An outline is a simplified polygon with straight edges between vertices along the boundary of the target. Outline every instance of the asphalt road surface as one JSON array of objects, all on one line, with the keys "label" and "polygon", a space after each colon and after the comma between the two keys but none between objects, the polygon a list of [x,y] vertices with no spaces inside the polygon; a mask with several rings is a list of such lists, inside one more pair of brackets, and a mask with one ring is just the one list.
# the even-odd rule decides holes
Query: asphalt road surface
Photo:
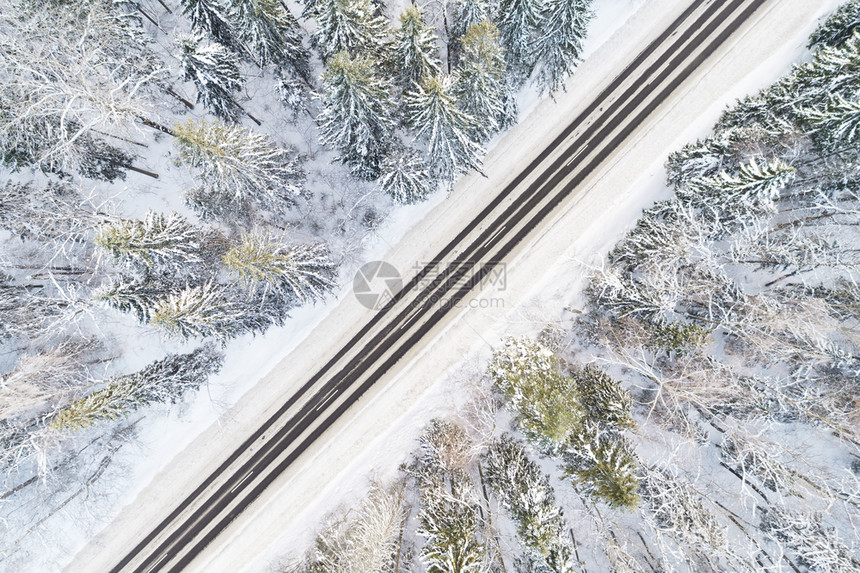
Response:
[{"label": "asphalt road surface", "polygon": [[607,160],[712,53],[768,0],[693,0],[685,11],[641,52],[541,154],[506,186],[430,263],[416,273],[382,309],[272,416],[267,420],[171,513],[113,567],[112,572],[182,571],[210,543],[331,425],[411,349],[420,346],[430,331],[447,320],[459,302],[475,290],[552,216],[564,200],[581,189],[586,178]]}]

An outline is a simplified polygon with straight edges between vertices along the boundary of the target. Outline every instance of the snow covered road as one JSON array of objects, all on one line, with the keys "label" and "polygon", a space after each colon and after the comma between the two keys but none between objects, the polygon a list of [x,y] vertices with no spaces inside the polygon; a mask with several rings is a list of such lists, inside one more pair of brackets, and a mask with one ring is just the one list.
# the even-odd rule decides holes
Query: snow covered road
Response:
[{"label": "snow covered road", "polygon": [[[301,526],[301,511],[286,516],[284,509],[320,493],[341,474],[331,469],[344,466],[381,435],[402,424],[430,385],[485,339],[493,340],[498,323],[524,300],[539,278],[552,272],[553,263],[566,258],[569,247],[595,231],[596,223],[607,220],[608,207],[628,201],[631,185],[642,171],[661,158],[683,130],[677,125],[689,125],[730,88],[791,41],[806,33],[825,2],[771,0],[693,75],[681,85],[680,79],[700,52],[691,51],[681,66],[670,59],[656,61],[655,77],[663,76],[658,85],[677,83],[669,98],[655,92],[649,97],[630,95],[630,108],[612,107],[613,97],[599,100],[579,125],[582,133],[595,130],[605,106],[616,120],[602,127],[599,147],[584,140],[577,149],[565,145],[543,157],[550,163],[563,154],[555,183],[547,188],[576,187],[577,193],[561,196],[561,205],[543,216],[549,222],[538,231],[535,221],[510,216],[504,233],[475,224],[473,233],[484,234],[478,254],[499,258],[495,245],[516,232],[525,230],[502,256],[507,263],[506,289],[497,295],[505,304],[491,309],[465,306],[447,314],[446,321],[406,323],[403,334],[423,330],[422,346],[406,346],[403,352],[381,340],[379,359],[391,361],[386,377],[335,423],[309,453],[276,477],[259,499],[235,521],[225,520],[225,532],[192,563],[188,570],[235,571],[248,564],[248,556],[261,554],[278,533],[291,530],[282,522],[290,516],[290,527]],[[419,224],[385,259],[401,269],[413,269],[415,262],[438,260],[438,248],[457,229],[470,228],[469,219],[488,202],[493,190],[503,188],[566,123],[557,119],[576,117],[594,95],[615,76],[632,83],[638,75],[625,76],[624,66],[688,4],[656,0],[636,15],[620,33],[582,67],[568,93],[556,103],[544,102],[526,121],[506,135],[485,162],[489,178],[468,177],[451,196]],[[278,366],[236,409],[228,428],[213,429],[194,444],[188,458],[199,460],[219,444],[225,452],[238,445],[259,420],[269,417],[322,362],[332,349],[355,336],[355,325],[365,324],[375,315],[348,297],[297,352]],[[105,570],[175,504],[219,460],[210,458],[189,476],[190,462],[169,466],[141,496],[145,512],[129,509],[70,566],[70,570]],[[228,488],[235,492],[256,479],[245,471]],[[496,213],[515,203],[520,194],[513,194],[490,210]],[[736,4],[739,11],[754,4],[750,2],[707,2],[701,7]],[[546,194],[535,201],[532,211],[553,200]],[[353,395],[325,404],[327,412],[345,402]],[[361,359],[353,370],[363,375],[369,370]],[[417,427],[421,421],[413,418],[407,426]],[[754,38],[767,29],[767,39]],[[526,186],[533,180],[525,176],[521,185]],[[716,38],[722,28],[710,30]],[[167,483],[173,492],[164,496]],[[574,129],[571,138],[581,135]]]}]

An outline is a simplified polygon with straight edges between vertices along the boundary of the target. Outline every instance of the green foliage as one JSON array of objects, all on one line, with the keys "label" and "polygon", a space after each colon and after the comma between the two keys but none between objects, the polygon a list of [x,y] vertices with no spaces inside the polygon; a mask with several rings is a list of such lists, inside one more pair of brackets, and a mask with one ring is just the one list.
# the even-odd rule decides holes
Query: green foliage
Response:
[{"label": "green foliage", "polygon": [[243,311],[241,305],[230,301],[225,288],[211,281],[203,285],[187,287],[177,293],[172,293],[156,302],[150,312],[150,323],[163,329],[168,335],[184,339],[213,336],[225,340],[233,337],[242,332],[241,322]]},{"label": "green foliage", "polygon": [[211,213],[234,219],[237,211],[245,211],[251,203],[276,209],[286,207],[301,193],[304,174],[298,162],[290,157],[290,152],[276,144],[268,135],[256,133],[237,125],[229,126],[216,122],[190,119],[174,127],[176,144],[179,152],[179,162],[199,170],[203,185],[203,199]]},{"label": "green foliage", "polygon": [[497,27],[487,19],[469,27],[461,40],[461,54],[455,93],[462,110],[475,119],[474,131],[477,139],[484,141],[499,130],[502,124],[506,123],[505,116],[506,112],[504,100],[506,93],[505,75],[506,67],[502,48],[499,42],[499,33]]},{"label": "green foliage", "polygon": [[587,422],[617,429],[633,429],[635,425],[630,412],[632,405],[632,400],[627,390],[617,381],[594,365],[587,365],[583,368],[571,373],[571,377],[575,380],[575,394],[582,409],[583,415]]},{"label": "green foliage", "polygon": [[369,0],[314,0],[311,12],[317,21],[317,30],[313,36],[313,41],[318,48],[324,63],[335,54],[345,52],[354,56],[375,57],[379,58],[383,55],[385,43],[389,33],[388,24],[385,18],[377,14],[374,4]]},{"label": "green foliage", "polygon": [[433,173],[442,179],[452,182],[456,176],[471,169],[479,170],[483,149],[475,138],[476,119],[458,108],[454,88],[454,77],[446,75],[427,77],[405,96],[407,108],[406,115],[407,123],[415,130],[416,138],[426,142],[426,155],[434,159],[431,168]]},{"label": "green foliage", "polygon": [[700,325],[682,322],[671,322],[664,324],[657,323],[649,325],[654,335],[653,346],[674,354],[681,357],[694,349],[699,348],[706,344],[712,331]]},{"label": "green foliage", "polygon": [[197,389],[211,374],[220,370],[224,355],[210,346],[203,346],[188,354],[171,354],[160,360],[152,363],[136,373],[110,378],[103,389],[91,393],[63,407],[50,421],[50,429],[58,432],[84,429],[99,421],[116,419],[151,403],[177,402],[187,391]]},{"label": "green foliage", "polygon": [[639,506],[639,463],[630,445],[626,440],[614,433],[594,425],[588,427],[581,433],[573,437],[566,456],[565,471],[582,492],[604,501],[611,507],[618,509],[632,510]]},{"label": "green foliage", "polygon": [[418,534],[426,539],[419,555],[429,573],[476,573],[483,570],[486,557],[486,547],[478,540],[479,520],[479,509],[472,480],[462,467],[467,439],[462,429],[452,424],[434,419],[421,438],[420,454],[410,469],[417,480],[420,494],[420,505]]},{"label": "green foliage", "polygon": [[125,277],[119,277],[111,279],[93,293],[93,299],[121,312],[134,314],[140,322],[148,322],[152,309],[162,294],[159,289]]},{"label": "green foliage", "polygon": [[638,499],[636,492],[638,485],[636,473],[638,463],[622,431],[635,428],[631,414],[632,398],[620,383],[593,365],[567,373],[563,373],[559,360],[548,347],[527,339],[507,339],[503,347],[496,351],[489,367],[490,376],[517,413],[517,418],[525,435],[543,451],[555,455],[563,452],[567,472],[582,491],[617,508],[634,508]]},{"label": "green foliage", "polygon": [[284,7],[280,0],[231,0],[236,22],[235,27],[241,40],[253,50],[257,64],[261,67],[271,63],[279,67],[290,69],[293,74],[306,79],[310,76],[309,54],[302,44],[302,31],[297,21]]},{"label": "green foliage", "polygon": [[536,442],[542,450],[556,451],[577,428],[583,416],[582,406],[577,398],[577,381],[563,373],[558,359],[550,349],[539,343],[526,339],[505,339],[504,346],[495,352],[488,370],[493,381],[516,411],[518,421],[529,439]]}]

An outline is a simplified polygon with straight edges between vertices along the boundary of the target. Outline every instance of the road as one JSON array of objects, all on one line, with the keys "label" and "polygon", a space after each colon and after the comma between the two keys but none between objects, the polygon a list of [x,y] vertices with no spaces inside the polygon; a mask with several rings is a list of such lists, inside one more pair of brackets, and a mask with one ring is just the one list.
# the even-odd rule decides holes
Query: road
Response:
[{"label": "road", "polygon": [[347,410],[412,349],[421,345],[430,332],[451,316],[457,302],[475,290],[553,215],[560,203],[580,188],[584,180],[641,126],[670,94],[679,88],[738,27],[768,0],[693,0],[687,9],[622,71],[560,135],[488,203],[484,209],[431,260],[446,261],[445,265],[429,264],[417,272],[385,307],[375,314],[349,342],[341,347],[309,380],[213,472],[192,493],[111,569],[115,572],[181,571]]}]

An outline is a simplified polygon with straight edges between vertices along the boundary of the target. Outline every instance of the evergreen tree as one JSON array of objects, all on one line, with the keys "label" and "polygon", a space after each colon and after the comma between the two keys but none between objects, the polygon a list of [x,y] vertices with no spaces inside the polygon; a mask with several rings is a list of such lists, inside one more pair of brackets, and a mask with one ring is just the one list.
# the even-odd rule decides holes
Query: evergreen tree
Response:
[{"label": "evergreen tree", "polygon": [[61,408],[51,420],[50,428],[55,431],[63,431],[83,429],[99,421],[116,419],[149,404],[166,402],[175,403],[188,391],[197,389],[209,376],[220,369],[224,355],[209,345],[200,347],[188,354],[169,354],[164,358],[150,364],[138,372],[109,379],[103,389],[91,393]]},{"label": "evergreen tree", "polygon": [[94,242],[118,261],[147,268],[158,266],[178,267],[190,263],[199,262],[203,233],[180,215],[173,213],[168,215],[148,211],[143,220],[121,220],[101,226],[98,230]]},{"label": "evergreen tree", "polygon": [[237,122],[241,110],[233,96],[233,92],[241,90],[245,82],[240,74],[238,59],[234,54],[222,45],[217,43],[205,43],[203,35],[186,35],[177,37],[177,43],[180,49],[180,60],[184,70],[185,79],[193,81],[198,91],[197,101],[202,103],[216,116],[226,121]]},{"label": "evergreen tree", "polygon": [[498,131],[506,113],[504,99],[506,90],[505,77],[505,63],[502,49],[499,43],[499,34],[496,26],[487,19],[470,27],[460,41],[462,52],[455,93],[462,110],[475,119],[475,138],[480,141],[485,141]]},{"label": "evergreen tree", "polygon": [[554,492],[547,475],[543,474],[537,464],[529,459],[524,447],[505,434],[492,444],[485,457],[486,464],[485,477],[487,484],[498,497],[500,502],[509,512],[516,523],[519,538],[531,553],[530,557],[556,573],[570,573],[574,572],[572,552],[562,511],[555,501]]},{"label": "evergreen tree", "polygon": [[546,0],[543,7],[541,31],[535,45],[535,58],[538,68],[537,81],[542,90],[547,89],[552,92],[564,87],[564,81],[579,61],[582,50],[582,42],[586,34],[587,25],[591,17],[590,0]]},{"label": "evergreen tree", "polygon": [[583,368],[570,374],[575,381],[577,398],[586,419],[593,423],[614,429],[623,429],[635,427],[631,414],[632,399],[628,391],[617,381],[594,365],[588,365]]},{"label": "evergreen tree", "polygon": [[613,431],[599,428],[596,424],[587,423],[572,437],[570,445],[565,455],[565,471],[580,491],[597,499],[604,501],[614,508],[632,510],[639,505],[639,482],[638,477],[639,465],[629,443]]},{"label": "evergreen tree", "polygon": [[294,75],[308,80],[310,75],[309,54],[302,44],[301,28],[295,18],[284,8],[279,0],[232,0],[236,21],[236,25],[240,38],[255,52],[257,64],[261,67],[271,63],[290,70]]},{"label": "evergreen tree", "polygon": [[401,27],[395,32],[392,50],[392,66],[395,71],[395,81],[402,91],[409,91],[427,77],[438,75],[441,72],[437,56],[438,49],[433,28],[427,25],[419,8],[413,6],[406,9],[400,16]]},{"label": "evergreen tree", "polygon": [[186,287],[178,293],[170,294],[155,303],[150,313],[150,323],[161,328],[170,336],[185,339],[196,337],[215,337],[225,341],[241,334],[244,330],[242,326],[243,310],[241,305],[229,300],[228,291],[222,286],[211,281],[201,286]]},{"label": "evergreen tree", "polygon": [[353,173],[363,178],[372,179],[378,177],[381,163],[385,155],[393,133],[394,123],[391,114],[390,85],[376,74],[378,66],[372,58],[361,55],[351,57],[343,51],[329,60],[323,79],[322,109],[317,119],[320,130],[320,138],[323,143],[335,147],[340,153],[338,159],[352,167]]},{"label": "evergreen tree", "polygon": [[517,83],[521,84],[530,76],[535,64],[534,48],[543,24],[543,0],[501,0],[497,18],[497,22],[508,65],[508,69],[517,79]]},{"label": "evergreen tree", "polygon": [[164,293],[158,287],[150,285],[124,277],[120,277],[111,279],[93,293],[93,299],[121,312],[133,314],[142,323],[148,322],[153,308]]},{"label": "evergreen tree", "polygon": [[317,30],[312,37],[324,62],[336,54],[343,52],[367,58],[381,57],[389,31],[386,19],[378,14],[375,5],[369,0],[315,0],[313,4],[313,14],[317,21]]},{"label": "evergreen tree", "polygon": [[562,373],[559,360],[550,349],[543,345],[527,339],[519,340],[508,338],[501,349],[496,350],[488,369],[491,378],[517,413],[517,418],[525,435],[543,451],[558,452],[571,434],[575,432],[582,419],[582,408],[576,396],[577,384],[575,379]]},{"label": "evergreen tree", "polygon": [[193,31],[202,34],[207,34],[220,44],[234,49],[238,48],[232,24],[232,16],[231,9],[227,0],[181,0],[184,15],[188,17],[191,22]]},{"label": "evergreen tree", "polygon": [[849,100],[838,94],[829,98],[823,107],[807,108],[799,110],[801,123],[809,128],[810,133],[821,148],[826,151],[831,151],[857,145],[860,140],[860,102]]},{"label": "evergreen tree", "polygon": [[489,19],[492,15],[490,5],[487,0],[458,0],[455,5],[453,19],[452,17],[450,36],[452,41],[450,48],[455,52],[455,61],[459,60],[462,38],[470,27]]},{"label": "evergreen tree", "polygon": [[851,37],[860,24],[860,0],[849,0],[844,3],[820,25],[810,37],[808,47],[813,48],[817,46],[827,46],[838,47]]},{"label": "evergreen tree", "polygon": [[291,159],[288,151],[275,144],[267,135],[255,133],[239,126],[228,126],[214,122],[189,120],[174,127],[180,161],[200,170],[200,176],[204,184],[204,200],[212,205],[205,206],[213,213],[225,216],[235,216],[236,207],[256,202],[268,206],[282,204],[287,205],[302,192],[302,183],[304,176],[298,161]]},{"label": "evergreen tree", "polygon": [[335,285],[336,266],[331,260],[327,249],[323,244],[311,245],[288,245],[278,242],[267,236],[245,234],[239,244],[227,251],[223,257],[224,266],[252,285],[262,284],[294,300],[304,303],[322,299]]},{"label": "evergreen tree", "polygon": [[399,203],[409,204],[421,201],[433,191],[436,185],[424,160],[410,148],[403,147],[394,150],[382,162],[379,183],[380,189]]},{"label": "evergreen tree", "polygon": [[749,163],[740,165],[738,175],[730,175],[724,171],[717,176],[695,178],[689,181],[686,187],[678,190],[677,195],[682,204],[689,205],[701,210],[707,218],[736,220],[740,214],[758,212],[772,209],[773,201],[778,198],[780,192],[795,176],[795,168],[774,157],[769,164],[761,165],[754,159]]},{"label": "evergreen tree", "polygon": [[480,170],[482,147],[474,138],[475,119],[457,108],[453,92],[453,78],[444,75],[427,78],[414,90],[406,94],[407,112],[407,121],[415,130],[417,138],[426,141],[427,155],[431,160],[431,168],[434,174],[444,180],[453,181],[456,176],[471,169]]}]

